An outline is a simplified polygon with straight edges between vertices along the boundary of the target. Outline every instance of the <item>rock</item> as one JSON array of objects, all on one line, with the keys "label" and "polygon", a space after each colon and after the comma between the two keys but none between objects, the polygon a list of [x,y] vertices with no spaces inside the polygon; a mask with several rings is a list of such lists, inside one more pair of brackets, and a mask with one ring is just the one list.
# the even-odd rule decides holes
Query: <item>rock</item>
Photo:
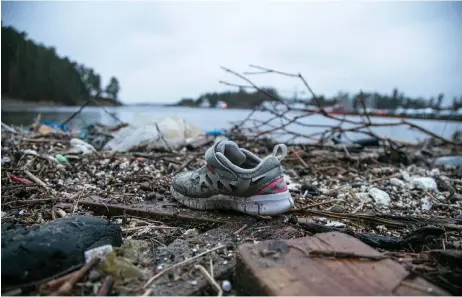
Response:
[{"label": "rock", "polygon": [[371,201],[372,200],[369,194],[367,193],[356,193],[355,197],[361,201],[361,202],[366,203]]},{"label": "rock", "polygon": [[329,210],[329,211],[337,213],[342,213],[346,210],[345,209],[343,206],[336,204],[337,205],[333,205]]},{"label": "rock", "polygon": [[430,190],[435,191],[437,190],[437,186],[436,182],[433,178],[427,177],[413,177],[412,179],[412,183],[414,186],[415,187],[422,190]]},{"label": "rock", "polygon": [[381,206],[388,207],[390,202],[390,198],[388,194],[385,192],[377,188],[371,188],[368,192],[368,193],[374,200],[376,204],[376,205]]},{"label": "rock", "polygon": [[410,182],[411,180],[411,178],[408,172],[403,170],[400,170],[400,174],[403,179],[404,180]]},{"label": "rock", "polygon": [[152,193],[147,194],[145,199],[148,200],[153,200],[157,198],[158,198],[157,195],[158,194],[154,192],[150,192]]},{"label": "rock", "polygon": [[325,226],[330,227],[336,227],[341,228],[347,226],[343,223],[338,221],[328,221],[325,225]]},{"label": "rock", "polygon": [[318,191],[318,188],[312,184],[309,180],[305,180],[302,182],[302,186],[301,189],[303,192],[306,191],[311,191],[313,192]]},{"label": "rock", "polygon": [[298,174],[294,171],[296,170],[290,169],[286,170],[285,169],[285,173],[291,177],[292,178],[297,178],[298,176]]},{"label": "rock", "polygon": [[397,178],[391,178],[390,180],[390,184],[394,186],[399,187],[401,188],[405,186],[405,183],[399,179]]},{"label": "rock", "polygon": [[8,230],[2,230],[1,249],[2,268],[1,273],[2,287],[14,286],[36,281],[59,273],[71,267],[85,262],[84,251],[103,245],[121,246],[122,242],[121,230],[119,226],[104,219],[88,216],[72,216],[58,219],[43,224],[26,227],[19,225]]},{"label": "rock", "polygon": [[430,210],[432,206],[432,202],[428,196],[421,198],[422,205],[421,208],[422,211],[426,211]]},{"label": "rock", "polygon": [[151,184],[148,182],[144,182],[140,184],[140,189],[146,191],[150,191],[151,189]]}]

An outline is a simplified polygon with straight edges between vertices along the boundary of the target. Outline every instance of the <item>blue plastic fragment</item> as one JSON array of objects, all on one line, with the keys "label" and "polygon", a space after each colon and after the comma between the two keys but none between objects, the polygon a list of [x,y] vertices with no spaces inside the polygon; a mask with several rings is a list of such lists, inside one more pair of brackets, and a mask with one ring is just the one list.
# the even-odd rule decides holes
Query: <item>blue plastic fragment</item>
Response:
[{"label": "blue plastic fragment", "polygon": [[69,129],[70,128],[66,125],[62,125],[62,124],[50,121],[45,121],[41,124],[46,125],[52,127],[56,129],[60,129],[64,131],[68,131]]},{"label": "blue plastic fragment", "polygon": [[224,134],[223,131],[216,129],[214,130],[210,130],[205,132],[206,136],[207,135],[219,136]]}]

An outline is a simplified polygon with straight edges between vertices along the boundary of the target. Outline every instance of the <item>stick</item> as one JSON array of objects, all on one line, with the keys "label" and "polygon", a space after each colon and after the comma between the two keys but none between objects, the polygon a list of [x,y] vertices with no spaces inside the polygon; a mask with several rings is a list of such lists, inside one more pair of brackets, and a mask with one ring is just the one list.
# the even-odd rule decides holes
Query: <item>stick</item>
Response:
[{"label": "stick", "polygon": [[24,173],[31,179],[35,182],[43,187],[47,190],[48,190],[48,186],[41,180],[37,177],[27,170],[24,170]]},{"label": "stick", "polygon": [[237,235],[249,225],[245,224],[243,226],[233,233],[235,235]]},{"label": "stick", "polygon": [[196,159],[196,157],[192,157],[181,165],[180,166],[180,167],[175,170],[172,174],[173,175],[175,175],[182,171],[183,169],[187,167],[190,163]]},{"label": "stick", "polygon": [[113,284],[113,278],[110,276],[106,276],[106,277],[103,283],[97,293],[96,296],[108,296]]},{"label": "stick", "polygon": [[140,227],[136,227],[124,229],[123,228],[122,232],[128,232],[135,231],[143,229],[177,229],[177,227],[161,226],[138,226]]},{"label": "stick", "polygon": [[214,248],[206,251],[195,256],[173,265],[161,271],[149,279],[143,287],[146,288],[150,286],[154,281],[155,280],[167,272],[170,271],[191,261],[199,258],[207,254],[212,252],[226,247],[226,245],[221,245],[219,246]]},{"label": "stick", "polygon": [[69,295],[72,293],[72,290],[77,281],[78,281],[83,277],[84,277],[89,270],[99,262],[99,258],[98,257],[94,257],[86,264],[80,269],[76,272],[56,291],[52,294],[52,296],[56,296]]},{"label": "stick", "polygon": [[62,121],[62,125],[66,125],[69,122],[75,117],[79,114],[80,114],[83,109],[88,105],[90,104],[91,100],[88,100],[87,102],[82,105],[79,109],[66,120],[63,123]]},{"label": "stick", "polygon": [[296,157],[302,164],[304,167],[309,168],[308,164],[301,158],[297,151],[293,150],[292,151],[293,153]]},{"label": "stick", "polygon": [[13,128],[9,126],[2,122],[1,121],[1,126],[10,132],[15,133],[13,134],[18,134],[18,132]]},{"label": "stick", "polygon": [[198,221],[210,223],[226,223],[223,221],[208,218],[198,217],[192,217],[192,216],[161,212],[150,210],[139,209],[127,207],[123,205],[119,204],[109,204],[105,205],[105,204],[87,201],[80,201],[78,205],[84,206],[100,208],[104,209],[108,212],[111,210],[120,212],[144,214],[144,215],[158,217],[166,217],[184,220],[194,221]]},{"label": "stick", "polygon": [[203,266],[199,265],[195,265],[194,268],[199,269],[211,284],[217,289],[218,293],[218,295],[216,296],[220,297],[223,295],[223,291],[220,286],[208,272]]},{"label": "stick", "polygon": [[298,212],[303,211],[307,209],[312,207],[319,206],[323,205],[330,204],[343,201],[343,199],[331,199],[333,200],[325,201],[308,205],[300,209],[291,209],[287,212]]}]

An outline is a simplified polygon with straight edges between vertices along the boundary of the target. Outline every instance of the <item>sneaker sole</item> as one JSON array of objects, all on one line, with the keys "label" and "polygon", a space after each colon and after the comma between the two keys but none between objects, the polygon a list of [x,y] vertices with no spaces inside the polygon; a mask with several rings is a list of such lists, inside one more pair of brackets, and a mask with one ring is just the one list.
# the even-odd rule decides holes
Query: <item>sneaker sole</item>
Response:
[{"label": "sneaker sole", "polygon": [[291,208],[294,204],[294,202],[289,191],[273,194],[259,195],[248,197],[242,197],[223,195],[216,195],[206,198],[192,198],[184,195],[178,192],[171,185],[171,193],[176,200],[182,204],[190,208],[200,210],[214,210],[219,209],[230,210],[234,210],[251,215],[256,215],[269,216],[282,214]]}]

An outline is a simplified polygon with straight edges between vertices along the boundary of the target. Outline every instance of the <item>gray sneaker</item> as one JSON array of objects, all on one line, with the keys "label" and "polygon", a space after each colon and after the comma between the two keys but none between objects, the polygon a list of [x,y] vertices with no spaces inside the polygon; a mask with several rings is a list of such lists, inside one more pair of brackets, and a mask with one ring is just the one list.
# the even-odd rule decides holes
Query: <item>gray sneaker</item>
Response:
[{"label": "gray sneaker", "polygon": [[[245,149],[239,148],[233,141],[222,141],[215,144],[205,152],[206,165],[194,171],[180,173],[173,178],[171,192],[174,198],[187,207],[203,210],[222,209],[231,209],[252,215],[275,215],[283,213],[292,207],[294,203],[283,176],[283,170],[280,162],[287,154],[287,147],[283,144],[279,144],[274,147],[273,154],[262,159]],[[282,153],[280,157],[276,156],[280,148]]]}]

